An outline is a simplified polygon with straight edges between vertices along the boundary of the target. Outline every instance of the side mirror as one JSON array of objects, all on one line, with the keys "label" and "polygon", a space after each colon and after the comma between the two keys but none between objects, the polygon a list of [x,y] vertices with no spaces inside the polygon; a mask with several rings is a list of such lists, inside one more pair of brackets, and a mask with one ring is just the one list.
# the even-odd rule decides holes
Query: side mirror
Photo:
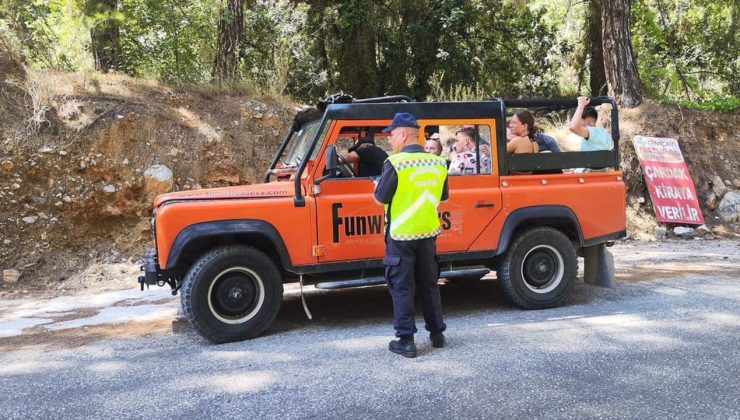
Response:
[{"label": "side mirror", "polygon": [[337,170],[338,166],[338,161],[336,149],[336,145],[331,145],[327,147],[326,154],[326,168],[330,174],[335,174]]},{"label": "side mirror", "polygon": [[327,179],[332,177],[337,173],[338,163],[338,159],[335,145],[329,145],[326,150],[326,166],[325,175],[319,178],[314,181],[314,194],[318,195],[321,191],[320,184]]}]

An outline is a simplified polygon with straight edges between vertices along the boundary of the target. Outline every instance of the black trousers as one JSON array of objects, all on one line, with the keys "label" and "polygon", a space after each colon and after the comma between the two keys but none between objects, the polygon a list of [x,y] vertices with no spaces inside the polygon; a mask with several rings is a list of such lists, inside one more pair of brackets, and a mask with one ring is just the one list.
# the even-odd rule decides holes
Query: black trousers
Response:
[{"label": "black trousers", "polygon": [[385,278],[393,301],[394,311],[394,326],[397,337],[410,336],[417,332],[414,314],[414,296],[417,291],[420,300],[426,329],[431,333],[442,332],[446,329],[442,314],[440,293],[437,282],[439,275],[438,263],[436,257],[436,238],[430,238],[408,241],[396,241],[387,236],[386,243],[385,270]]}]

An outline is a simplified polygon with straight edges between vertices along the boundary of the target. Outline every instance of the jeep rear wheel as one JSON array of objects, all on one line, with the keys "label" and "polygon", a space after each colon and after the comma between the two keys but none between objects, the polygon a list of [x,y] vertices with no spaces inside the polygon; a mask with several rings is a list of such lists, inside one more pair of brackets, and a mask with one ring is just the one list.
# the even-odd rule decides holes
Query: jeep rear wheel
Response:
[{"label": "jeep rear wheel", "polygon": [[516,239],[507,252],[503,261],[497,272],[498,281],[506,296],[512,301],[523,308],[532,309],[539,309],[557,306],[564,300],[571,288],[577,274],[577,256],[570,239],[557,229],[540,227],[524,231]]},{"label": "jeep rear wheel", "polygon": [[255,337],[271,324],[279,311],[282,301],[283,288],[279,273],[272,260],[266,255],[255,248],[244,246],[227,246],[212,250],[197,260],[184,279],[182,288],[181,303],[183,311],[191,326],[199,333],[210,341],[218,343],[242,340]]}]

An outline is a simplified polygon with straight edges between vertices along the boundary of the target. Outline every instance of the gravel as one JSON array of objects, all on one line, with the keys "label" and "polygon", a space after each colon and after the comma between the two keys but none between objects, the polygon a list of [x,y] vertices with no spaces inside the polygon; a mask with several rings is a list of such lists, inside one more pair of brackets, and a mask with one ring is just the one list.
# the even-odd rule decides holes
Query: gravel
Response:
[{"label": "gravel", "polygon": [[392,335],[390,300],[383,286],[328,292],[311,289],[307,299],[315,319],[307,321],[294,288],[288,291],[276,323],[266,335],[249,341],[219,345],[206,343],[186,326],[179,331],[153,336],[111,340],[102,338],[78,347],[59,345],[19,346],[0,355],[0,418],[301,418],[692,418],[740,419],[740,249],[735,242],[696,243],[679,241],[668,244],[621,244],[614,247],[619,283],[616,289],[603,289],[578,283],[563,307],[538,311],[524,311],[506,303],[493,278],[471,283],[459,282],[441,286],[447,325],[448,348],[433,350],[419,318],[419,358],[407,359],[386,351]]}]

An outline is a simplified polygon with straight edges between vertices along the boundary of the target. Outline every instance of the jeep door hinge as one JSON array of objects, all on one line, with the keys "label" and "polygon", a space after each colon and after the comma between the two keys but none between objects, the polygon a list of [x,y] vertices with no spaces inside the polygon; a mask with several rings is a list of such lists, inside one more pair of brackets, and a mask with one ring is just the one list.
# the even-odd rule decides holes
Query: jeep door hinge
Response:
[{"label": "jeep door hinge", "polygon": [[312,256],[316,257],[325,256],[326,254],[326,250],[325,246],[321,245],[317,245],[312,247]]}]

